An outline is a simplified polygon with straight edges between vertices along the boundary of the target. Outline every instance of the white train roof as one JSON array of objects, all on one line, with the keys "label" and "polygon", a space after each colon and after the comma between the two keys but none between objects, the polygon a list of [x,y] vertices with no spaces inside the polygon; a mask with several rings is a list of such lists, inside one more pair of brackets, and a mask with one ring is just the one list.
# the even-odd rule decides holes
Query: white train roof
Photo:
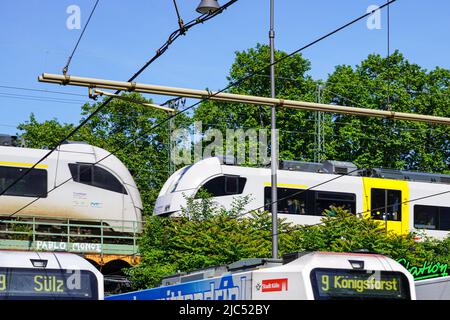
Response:
[{"label": "white train roof", "polygon": [[93,265],[83,258],[75,254],[62,252],[55,253],[51,252],[14,251],[0,250],[0,267],[7,268],[36,268],[33,265],[31,260],[47,260],[46,269],[57,269],[82,270],[89,270],[97,274],[99,274],[98,270]]},{"label": "white train roof", "polygon": [[335,252],[309,252],[311,253],[306,253],[299,258],[281,266],[264,269],[260,269],[254,272],[263,272],[267,273],[276,272],[297,272],[298,270],[318,268],[352,269],[351,260],[363,261],[365,270],[405,271],[405,270],[400,264],[385,256],[378,254],[359,253]]}]

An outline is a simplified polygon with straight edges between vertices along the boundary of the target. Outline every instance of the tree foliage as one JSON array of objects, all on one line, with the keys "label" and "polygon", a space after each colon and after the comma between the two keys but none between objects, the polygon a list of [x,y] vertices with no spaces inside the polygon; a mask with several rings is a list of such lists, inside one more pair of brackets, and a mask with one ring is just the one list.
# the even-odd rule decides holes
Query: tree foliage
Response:
[{"label": "tree foliage", "polygon": [[[270,108],[266,106],[256,106],[252,105],[223,103],[212,101],[206,101],[197,108],[194,115],[194,120],[202,121],[204,129],[213,128],[221,129],[225,134],[225,129],[246,129],[253,128],[270,129]],[[257,45],[257,47],[240,52],[236,52],[236,57],[227,78],[230,84],[237,83],[229,89],[229,93],[245,94],[270,97],[270,79],[269,75],[270,51],[268,45]],[[284,108],[278,108],[277,113],[277,125],[280,130],[280,157],[284,159],[309,159],[313,157],[314,147],[314,127],[312,123],[315,114]],[[310,70],[310,62],[298,54],[288,57],[286,53],[281,51],[276,51],[275,60],[285,59],[276,66],[276,77],[281,80],[276,82],[277,97],[286,99],[315,101],[316,82],[306,73]],[[242,81],[247,76],[256,72],[255,76]]]},{"label": "tree foliage", "polygon": [[[308,101],[316,101],[319,97],[317,87],[321,85],[320,102],[358,107],[442,116],[450,116],[450,70],[439,68],[428,71],[409,61],[397,51],[387,58],[373,53],[355,67],[340,64],[324,81],[314,80],[307,74],[311,63],[299,54],[286,58],[286,53],[277,50],[275,58],[284,60],[276,65],[276,92],[278,98]],[[350,161],[364,168],[383,167],[398,169],[450,173],[450,127],[441,125],[432,125],[415,122],[385,120],[376,118],[360,117],[328,113],[324,115],[323,127],[324,135],[324,159]],[[317,150],[315,139],[317,131],[315,113],[284,108],[277,108],[277,127],[280,131],[280,158],[287,160],[301,160],[312,161]],[[229,104],[212,101],[206,101],[195,111],[194,120],[202,121],[205,128],[218,128],[224,131],[227,128],[270,128],[270,108],[239,104]],[[237,84],[228,90],[234,93],[269,96],[270,81],[268,68],[262,68],[269,63],[269,47],[259,44],[257,47],[236,53],[235,61],[232,66],[228,78],[230,84]],[[240,82],[244,78],[253,71],[259,71],[255,76]]]},{"label": "tree foliage", "polygon": [[[344,65],[336,67],[334,72],[328,77],[324,90],[324,97],[326,102],[376,109],[450,117],[450,71],[440,68],[428,71],[415,64],[411,63],[397,50],[389,59],[373,54],[354,68]],[[399,169],[435,172],[450,172],[450,143],[449,136],[450,130],[448,126],[432,125],[417,122],[384,120],[375,118],[358,117],[343,115],[334,115],[330,125],[332,131],[331,136],[326,138],[326,157],[330,159],[348,160],[364,167],[385,167]]]},{"label": "tree foliage", "polygon": [[[228,264],[238,260],[250,257],[267,257],[271,255],[271,219],[267,213],[259,212],[253,213],[249,216],[245,216],[244,206],[249,200],[244,198],[235,201],[232,209],[228,211],[213,201],[210,196],[203,194],[201,199],[189,199],[181,217],[171,218],[149,217],[139,246],[141,253],[141,264],[128,272],[136,288],[143,288],[158,285],[162,275],[212,266]],[[280,236],[280,250],[289,251],[292,245],[289,234],[292,229],[290,225],[280,220],[280,228],[283,232]]]},{"label": "tree foliage", "polygon": [[[242,259],[259,257],[267,258],[272,256],[271,227],[271,216],[266,212],[254,212],[243,217],[245,200],[229,211],[218,205],[206,194],[200,199],[190,199],[182,217],[176,218],[149,217],[144,233],[139,244],[142,260],[140,265],[127,271],[133,283],[135,289],[147,288],[159,285],[162,277],[171,274],[220,265],[225,265]],[[439,261],[443,263],[450,263],[449,238],[442,241],[425,238],[423,242],[414,242],[415,234],[399,235],[391,232],[387,233],[381,223],[370,218],[360,218],[341,208],[333,208],[333,215],[325,213],[321,223],[316,225],[295,226],[283,220],[279,220],[279,255],[290,252],[313,251],[351,252],[362,249],[383,254],[396,260],[404,258],[414,265],[420,265],[426,260]]]}]

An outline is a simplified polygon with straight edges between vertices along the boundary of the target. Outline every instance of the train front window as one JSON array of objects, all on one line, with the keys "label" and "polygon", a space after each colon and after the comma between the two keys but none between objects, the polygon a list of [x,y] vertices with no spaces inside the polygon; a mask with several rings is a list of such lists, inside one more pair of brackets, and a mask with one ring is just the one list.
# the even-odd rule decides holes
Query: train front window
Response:
[{"label": "train front window", "polygon": [[399,190],[395,190],[381,189],[373,188],[371,191],[371,214],[372,218],[378,220],[401,221],[401,202],[402,204],[401,191]]},{"label": "train front window", "polygon": [[[47,177],[47,171],[42,169],[32,169],[29,173],[22,178],[13,186],[6,190],[5,195],[12,196],[35,197],[39,197],[43,198],[47,197],[47,190],[48,186]],[[9,167],[2,166],[0,169],[0,192],[6,189],[19,178],[28,170],[27,168]]]},{"label": "train front window", "polygon": [[237,176],[226,175],[224,176],[220,176],[212,179],[206,182],[201,188],[206,191],[214,197],[243,194],[242,193],[246,183],[246,178],[241,177]]},{"label": "train front window", "polygon": [[79,177],[78,182],[88,184],[92,184],[93,182],[93,173],[94,165],[88,164],[79,164],[78,168],[79,172]]},{"label": "train front window", "polygon": [[123,194],[127,194],[126,190],[122,184],[113,174],[102,168],[98,166],[91,164],[69,164],[69,167],[73,180],[80,183],[89,185],[103,189]]}]

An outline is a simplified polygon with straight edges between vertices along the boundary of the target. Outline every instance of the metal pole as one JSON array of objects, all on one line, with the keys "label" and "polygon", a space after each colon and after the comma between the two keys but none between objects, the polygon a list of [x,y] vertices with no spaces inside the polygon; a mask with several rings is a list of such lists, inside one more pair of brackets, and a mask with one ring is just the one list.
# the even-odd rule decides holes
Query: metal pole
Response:
[{"label": "metal pole", "polygon": [[[172,133],[174,129],[174,119],[171,117],[168,122],[168,160],[169,158],[168,165],[168,174],[169,176],[173,174],[175,170],[174,169],[174,163],[172,157],[172,148],[173,144],[172,137]],[[168,112],[169,117],[172,116],[172,112]]]},{"label": "metal pole", "polygon": [[[315,148],[316,148],[314,156],[314,161],[317,162],[322,162],[324,155],[324,127],[323,129],[324,123],[323,124],[324,119],[324,115],[323,112],[319,111],[315,112],[316,127],[315,142],[316,144]],[[322,88],[320,84],[318,84],[317,87],[317,103],[320,104],[321,102]]]},{"label": "metal pole", "polygon": [[436,116],[381,110],[366,108],[360,108],[309,102],[302,101],[288,100],[266,97],[225,93],[221,93],[202,90],[154,85],[129,82],[124,82],[100,79],[52,74],[43,73],[39,78],[39,81],[49,83],[64,85],[70,85],[86,87],[100,87],[109,89],[131,90],[137,92],[173,96],[178,96],[217,101],[258,105],[275,105],[282,107],[303,110],[317,111],[373,117],[384,118],[395,120],[401,120],[414,121],[437,124],[450,125],[450,118]]},{"label": "metal pole", "polygon": [[[278,259],[278,236],[277,213],[277,181],[278,159],[278,145],[276,129],[276,105],[272,105],[271,110],[271,196],[272,203],[271,207],[272,219],[272,255],[274,259]],[[270,29],[269,33],[270,49],[270,63],[271,97],[274,99],[276,95],[275,88],[275,69],[274,46],[274,40],[275,36],[274,27],[274,0],[270,0]]]}]

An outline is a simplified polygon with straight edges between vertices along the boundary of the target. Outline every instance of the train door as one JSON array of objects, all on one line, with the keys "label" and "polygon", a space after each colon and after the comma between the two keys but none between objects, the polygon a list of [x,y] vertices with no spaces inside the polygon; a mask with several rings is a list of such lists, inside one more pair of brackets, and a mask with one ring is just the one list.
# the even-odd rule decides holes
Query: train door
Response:
[{"label": "train door", "polygon": [[363,198],[363,208],[366,217],[370,216],[375,220],[379,220],[385,226],[388,231],[393,231],[399,234],[404,234],[409,232],[409,207],[407,202],[409,199],[409,190],[407,181],[403,181],[377,178],[363,178],[363,185],[364,189]]}]

